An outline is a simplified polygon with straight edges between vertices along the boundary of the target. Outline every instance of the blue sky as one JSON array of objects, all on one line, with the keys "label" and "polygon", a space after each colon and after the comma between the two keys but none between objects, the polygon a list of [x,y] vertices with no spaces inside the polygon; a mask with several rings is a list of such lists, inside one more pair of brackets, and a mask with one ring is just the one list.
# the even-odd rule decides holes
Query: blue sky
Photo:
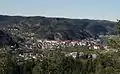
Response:
[{"label": "blue sky", "polygon": [[68,17],[73,18],[88,19],[92,19],[111,20],[115,21],[116,19],[120,19],[120,0],[0,0],[0,14],[9,15],[16,15],[33,16],[47,16],[52,17],[50,16],[55,17]]}]

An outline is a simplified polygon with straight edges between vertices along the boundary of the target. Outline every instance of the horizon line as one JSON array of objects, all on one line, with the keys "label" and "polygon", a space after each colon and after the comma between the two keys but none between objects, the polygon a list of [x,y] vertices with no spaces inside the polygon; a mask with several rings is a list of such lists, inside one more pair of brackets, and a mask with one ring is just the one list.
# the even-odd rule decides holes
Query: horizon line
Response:
[{"label": "horizon line", "polygon": [[0,15],[7,16],[14,16],[27,17],[40,17],[53,18],[59,18],[72,19],[77,19],[81,20],[84,19],[93,20],[97,20],[106,21],[117,22],[117,18],[116,20],[105,19],[95,18],[86,18],[74,17],[61,16],[54,16],[42,15],[33,15],[29,14],[29,15],[24,14],[26,15],[18,14],[0,14]]}]

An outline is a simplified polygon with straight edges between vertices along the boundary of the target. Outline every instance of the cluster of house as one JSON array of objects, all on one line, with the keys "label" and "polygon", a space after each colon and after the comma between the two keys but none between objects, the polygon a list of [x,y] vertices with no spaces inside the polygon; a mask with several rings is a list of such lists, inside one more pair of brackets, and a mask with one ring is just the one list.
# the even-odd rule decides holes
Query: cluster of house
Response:
[{"label": "cluster of house", "polygon": [[[70,47],[74,47],[78,46],[82,47],[86,49],[88,48],[89,49],[104,49],[102,48],[106,49],[106,46],[105,46],[100,43],[100,40],[88,39],[83,40],[79,41],[69,41],[71,40],[64,41],[60,41],[46,40],[38,40],[37,38],[37,41],[34,41],[34,39],[27,41],[25,45],[25,50],[19,54],[19,57],[25,57],[25,60],[33,58],[34,59],[35,59],[39,56],[41,55],[37,55],[40,53],[38,52],[42,50],[40,49],[45,50],[43,49],[49,50],[53,50],[63,48]],[[89,54],[79,53],[79,58],[88,59],[92,58],[93,59],[94,59],[98,56],[95,54]],[[78,54],[77,52],[73,52],[69,53],[65,53],[65,56],[73,56],[71,57],[76,58]]]},{"label": "cluster of house", "polygon": [[107,45],[102,44],[100,40],[101,39],[84,39],[86,40],[82,40],[74,41],[75,40],[71,41],[73,40],[61,41],[47,40],[37,40],[38,43],[38,47],[42,49],[52,49],[50,50],[54,49],[53,50],[55,49],[69,47],[74,47],[78,46],[88,49],[107,49]]},{"label": "cluster of house", "polygon": [[79,52],[73,52],[65,54],[66,57],[70,57],[70,56],[74,58],[74,59],[78,58],[79,60],[79,58],[84,59],[96,59],[98,55],[96,54],[86,54],[82,52],[77,53]]},{"label": "cluster of house", "polygon": [[[91,38],[91,39],[77,40],[68,40],[62,41],[48,40],[42,40],[36,39],[37,41],[33,43],[32,41],[32,45],[30,45],[31,43],[28,45],[26,45],[26,47],[32,49],[32,47],[36,47],[36,44],[38,48],[41,49],[48,49],[52,50],[62,48],[70,47],[74,47],[78,46],[82,47],[86,49],[107,49],[107,45],[106,45],[100,42],[102,41],[99,39],[95,39]],[[25,32],[21,34],[27,37],[26,38],[26,39],[31,40],[35,40],[34,37],[34,33]],[[9,31],[12,31],[12,34],[14,30],[15,32],[19,30],[20,29],[16,28],[20,26],[14,25],[14,28],[8,28]]]},{"label": "cluster of house", "polygon": [[[64,48],[69,47],[81,47],[87,49],[107,49],[107,45],[103,44],[100,39],[96,39],[90,38],[92,39],[77,40],[67,40],[63,41],[49,40],[43,40],[34,38],[34,35],[36,34],[29,32],[31,33],[27,32],[25,32],[21,34],[20,32],[20,34],[26,37],[24,38],[27,39],[23,45],[22,43],[21,49],[18,49],[21,50],[18,56],[21,57],[25,58],[25,60],[31,59],[31,58],[35,59],[39,56],[42,56],[40,55],[39,54],[39,52],[42,48],[43,50],[45,49],[52,50]],[[84,58],[95,58],[98,56],[95,54],[91,54],[87,55],[89,54],[80,53],[78,54],[77,52],[73,52],[69,53],[66,53],[65,56],[73,56],[71,57],[75,58],[79,55],[79,57]],[[19,30],[15,28],[16,29],[11,29],[11,28],[7,30],[11,31],[13,33],[15,32],[16,35],[17,31],[19,32]],[[37,53],[34,54],[35,50]],[[13,45],[12,47],[14,47]],[[18,50],[16,51],[18,52]]]}]

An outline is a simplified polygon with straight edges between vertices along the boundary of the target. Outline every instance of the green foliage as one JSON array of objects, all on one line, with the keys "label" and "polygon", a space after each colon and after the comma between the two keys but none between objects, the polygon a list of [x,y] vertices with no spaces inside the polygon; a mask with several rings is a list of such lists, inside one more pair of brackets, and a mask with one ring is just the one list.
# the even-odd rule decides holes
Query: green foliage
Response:
[{"label": "green foliage", "polygon": [[108,53],[103,54],[99,54],[99,56],[95,59],[81,59],[77,58],[75,59],[71,57],[65,57],[63,53],[56,51],[51,51],[45,56],[47,57],[42,58],[26,60],[26,61],[22,59],[21,58],[21,62],[19,62],[18,63],[17,58],[13,57],[13,55],[12,55],[7,52],[3,55],[4,54],[1,54],[0,59],[0,74],[119,74],[120,72],[120,58],[119,58],[120,56],[118,52]]},{"label": "green foliage", "polygon": [[120,21],[119,19],[116,26],[118,34],[120,34]]},{"label": "green foliage", "polygon": [[112,38],[108,40],[108,45],[111,47],[109,48],[120,49],[120,38],[114,38],[116,39]]},{"label": "green foliage", "polygon": [[[111,47],[109,48],[120,49],[120,40],[119,36],[115,36],[117,37],[110,37],[108,40],[108,45]],[[119,19],[116,25],[117,31],[118,34],[120,34],[120,21]]]}]

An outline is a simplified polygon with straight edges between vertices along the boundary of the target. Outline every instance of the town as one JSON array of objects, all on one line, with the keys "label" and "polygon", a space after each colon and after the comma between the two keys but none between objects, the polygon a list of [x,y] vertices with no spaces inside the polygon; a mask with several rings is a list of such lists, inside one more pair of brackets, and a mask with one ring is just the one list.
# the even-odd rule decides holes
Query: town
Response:
[{"label": "town", "polygon": [[[107,42],[106,44],[102,39],[98,38],[99,39],[91,38],[80,40],[52,40],[42,39],[36,38],[35,33],[29,32],[28,31],[22,32],[24,30],[20,30],[22,29],[19,25],[15,25],[12,27],[9,26],[8,29],[3,28],[2,30],[5,31],[9,32],[13,36],[17,35],[17,37],[19,37],[18,41],[16,41],[20,44],[19,45],[15,44],[10,46],[11,49],[14,49],[10,51],[13,53],[18,53],[18,57],[21,57],[25,59],[25,60],[32,59],[30,58],[36,59],[38,57],[45,57],[42,52],[47,51],[53,51],[60,50],[66,48],[73,48],[78,47],[80,51],[81,50],[108,50]],[[86,54],[82,52],[81,52],[78,54],[82,56],[79,57],[83,57],[88,56],[85,58],[90,58],[91,55],[91,58],[96,58],[97,56],[97,54]],[[78,53],[76,52],[68,52],[70,53],[62,51],[63,54],[64,52],[65,56],[72,56],[74,58],[76,57]],[[19,40],[24,39],[24,38],[26,39],[21,41]]]}]

